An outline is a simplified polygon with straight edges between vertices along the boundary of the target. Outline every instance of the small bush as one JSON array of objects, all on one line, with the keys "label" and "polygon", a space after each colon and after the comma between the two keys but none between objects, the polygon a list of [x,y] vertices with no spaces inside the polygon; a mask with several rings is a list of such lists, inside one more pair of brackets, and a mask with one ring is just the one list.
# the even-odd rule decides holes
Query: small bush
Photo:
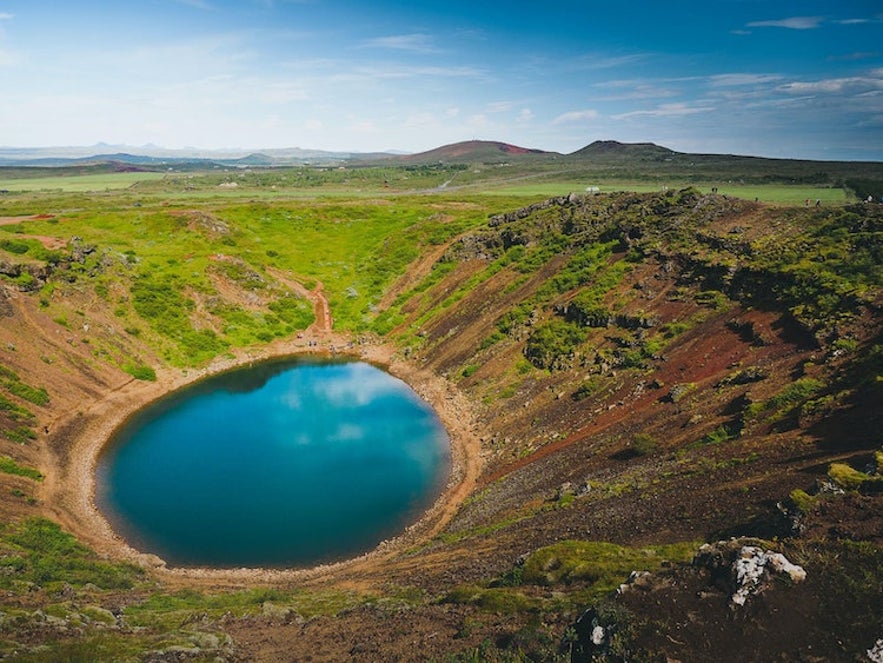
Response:
[{"label": "small bush", "polygon": [[636,456],[644,456],[655,452],[658,446],[656,440],[650,435],[646,433],[638,433],[632,438],[631,449]]},{"label": "small bush", "polygon": [[586,329],[573,323],[569,323],[559,319],[554,319],[535,328],[528,340],[524,352],[525,357],[537,368],[546,368],[551,369],[557,367],[562,361],[566,362],[568,359],[585,340],[588,333]]},{"label": "small bush", "polygon": [[30,247],[26,242],[14,239],[4,239],[0,241],[0,248],[8,252],[19,255],[23,255],[29,251]]},{"label": "small bush", "polygon": [[156,382],[157,377],[154,369],[148,366],[139,364],[128,364],[122,369],[137,380]]}]

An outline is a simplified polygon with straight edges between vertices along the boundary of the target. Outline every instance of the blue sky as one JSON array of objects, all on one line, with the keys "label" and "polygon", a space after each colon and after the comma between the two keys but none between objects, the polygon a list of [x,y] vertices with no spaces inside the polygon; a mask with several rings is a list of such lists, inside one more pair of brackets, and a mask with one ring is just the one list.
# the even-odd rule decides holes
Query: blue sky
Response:
[{"label": "blue sky", "polygon": [[883,160],[883,4],[879,1],[658,0],[600,2],[549,0],[545,2],[275,0],[0,0],[0,146],[90,145],[97,143],[209,148],[261,148],[288,147],[356,151],[398,150],[416,152],[474,137],[569,153],[597,139],[655,142],[680,151],[748,154],[794,158]]}]

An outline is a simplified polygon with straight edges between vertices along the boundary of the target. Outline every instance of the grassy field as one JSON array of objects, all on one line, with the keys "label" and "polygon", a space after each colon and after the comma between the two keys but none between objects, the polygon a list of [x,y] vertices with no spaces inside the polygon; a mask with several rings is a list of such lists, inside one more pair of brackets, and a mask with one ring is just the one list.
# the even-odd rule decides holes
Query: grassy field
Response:
[{"label": "grassy field", "polygon": [[694,186],[705,193],[710,193],[713,187],[717,187],[718,193],[749,200],[757,199],[759,202],[789,205],[803,205],[808,198],[813,205],[817,199],[824,204],[845,204],[851,197],[841,188],[815,186],[774,184],[765,185],[715,184],[706,183],[697,185],[687,182],[674,182],[664,185],[624,181],[569,181],[529,182],[482,189],[482,193],[493,195],[553,196],[566,195],[572,192],[583,193],[590,187],[598,187],[600,193],[619,191],[631,191],[641,193],[657,192],[666,189],[677,189]]},{"label": "grassy field", "polygon": [[0,189],[12,192],[43,191],[82,192],[90,192],[123,189],[130,187],[138,182],[160,180],[165,177],[165,173],[153,172],[135,172],[77,175],[76,174],[61,176],[15,179],[4,178],[0,169]]},{"label": "grassy field", "polygon": [[57,170],[50,176],[34,176],[35,169],[30,169],[27,177],[15,176],[11,170],[6,177],[0,168],[0,190],[16,193],[88,193],[111,192],[127,189],[136,195],[146,197],[161,196],[164,200],[218,202],[246,199],[263,201],[302,200],[331,198],[366,199],[396,195],[480,195],[540,198],[586,192],[588,187],[597,187],[600,192],[631,191],[642,193],[693,186],[706,193],[715,188],[722,194],[773,204],[798,205],[819,200],[824,204],[842,204],[851,200],[852,194],[833,184],[781,183],[755,183],[749,175],[718,180],[704,175],[702,180],[653,172],[635,177],[611,171],[577,170],[570,168],[550,172],[548,166],[531,169],[491,168],[484,166],[465,171],[462,167],[438,165],[433,167],[288,168],[266,169],[227,169],[185,173],[153,172],[83,174],[72,168],[68,174]]}]

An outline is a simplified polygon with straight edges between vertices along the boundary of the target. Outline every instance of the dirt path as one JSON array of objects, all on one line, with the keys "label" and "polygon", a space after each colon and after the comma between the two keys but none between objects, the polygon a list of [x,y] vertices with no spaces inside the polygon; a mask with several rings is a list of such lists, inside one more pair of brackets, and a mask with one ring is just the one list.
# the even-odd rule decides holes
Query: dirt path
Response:
[{"label": "dirt path", "polygon": [[330,333],[333,329],[333,319],[329,303],[324,293],[324,286],[319,280],[312,291],[308,290],[301,282],[289,276],[279,269],[267,267],[267,272],[280,282],[302,297],[312,302],[314,308],[315,322],[305,331],[309,332]]}]

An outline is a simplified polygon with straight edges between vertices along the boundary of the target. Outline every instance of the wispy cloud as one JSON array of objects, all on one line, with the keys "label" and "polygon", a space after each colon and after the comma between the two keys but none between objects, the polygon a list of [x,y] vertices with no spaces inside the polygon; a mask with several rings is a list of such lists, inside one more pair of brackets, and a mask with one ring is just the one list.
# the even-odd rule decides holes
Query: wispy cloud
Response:
[{"label": "wispy cloud", "polygon": [[639,53],[620,55],[610,55],[599,53],[589,53],[565,63],[564,68],[572,70],[597,70],[615,68],[634,64],[647,58],[647,55]]},{"label": "wispy cloud", "polygon": [[362,47],[387,49],[419,53],[436,53],[441,50],[435,46],[433,38],[429,35],[422,33],[413,33],[411,34],[394,35],[370,39],[362,42]]},{"label": "wispy cloud", "polygon": [[856,52],[835,56],[831,56],[827,59],[830,61],[853,61],[876,58],[881,56],[881,51],[868,51],[866,52]]},{"label": "wispy cloud", "polygon": [[859,18],[854,18],[852,19],[846,19],[833,21],[836,23],[842,25],[851,25],[871,23],[871,19]]},{"label": "wispy cloud", "polygon": [[657,99],[670,98],[679,94],[679,91],[670,87],[661,87],[656,85],[644,83],[637,83],[627,86],[607,86],[599,85],[599,87],[612,87],[616,88],[625,87],[625,91],[615,94],[596,97],[598,101],[612,102],[651,99]]},{"label": "wispy cloud", "polygon": [[563,113],[552,120],[552,124],[555,125],[578,123],[594,120],[599,117],[598,111],[593,109],[584,109],[586,110],[572,111]]},{"label": "wispy cloud", "polygon": [[779,81],[784,77],[776,74],[729,73],[731,74],[724,74],[712,75],[709,79],[709,84],[714,87],[727,87],[750,86]]},{"label": "wispy cloud", "polygon": [[877,77],[846,77],[804,82],[791,82],[780,86],[778,90],[791,94],[833,94],[851,91],[855,93],[862,93],[877,90],[883,90],[883,78]]},{"label": "wispy cloud", "polygon": [[14,18],[14,15],[9,13],[1,12],[0,13],[0,20],[10,20]]},{"label": "wispy cloud", "polygon": [[776,20],[757,21],[748,23],[747,26],[752,28],[769,27],[774,27],[799,30],[817,29],[823,22],[825,17],[817,16],[799,16]]},{"label": "wispy cloud", "polygon": [[690,115],[712,111],[716,109],[711,106],[694,106],[684,103],[673,103],[669,104],[663,104],[651,109],[632,111],[611,116],[617,120],[630,119],[640,117],[674,117]]}]

